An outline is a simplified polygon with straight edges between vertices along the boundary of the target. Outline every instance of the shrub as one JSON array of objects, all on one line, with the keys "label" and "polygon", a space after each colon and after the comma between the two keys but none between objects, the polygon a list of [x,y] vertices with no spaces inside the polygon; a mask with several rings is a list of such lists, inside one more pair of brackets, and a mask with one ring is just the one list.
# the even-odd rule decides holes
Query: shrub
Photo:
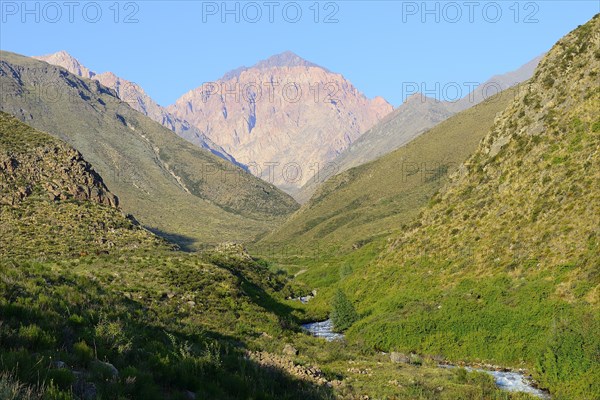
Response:
[{"label": "shrub", "polygon": [[26,386],[22,384],[15,379],[11,376],[3,372],[0,376],[0,399],[7,400],[37,400],[41,398],[41,394],[32,388]]},{"label": "shrub", "polygon": [[19,337],[25,346],[29,348],[42,348],[51,347],[54,343],[54,338],[43,330],[36,324],[32,324],[25,326],[21,326],[19,329]]},{"label": "shrub", "polygon": [[335,295],[332,304],[331,319],[336,331],[341,332],[347,330],[352,324],[358,320],[358,315],[353,305],[342,290],[338,290]]},{"label": "shrub", "polygon": [[79,362],[84,365],[88,365],[94,357],[94,353],[92,349],[88,345],[85,341],[81,341],[74,344],[73,349],[75,355],[78,361]]}]

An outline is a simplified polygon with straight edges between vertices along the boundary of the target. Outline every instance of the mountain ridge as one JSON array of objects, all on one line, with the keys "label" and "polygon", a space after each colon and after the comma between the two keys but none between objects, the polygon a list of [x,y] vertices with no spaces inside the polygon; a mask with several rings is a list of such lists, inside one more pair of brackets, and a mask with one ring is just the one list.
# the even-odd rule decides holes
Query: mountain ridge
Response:
[{"label": "mountain ridge", "polygon": [[173,131],[183,138],[238,166],[245,168],[222,148],[185,121],[178,118],[169,113],[149,96],[140,85],[122,78],[110,71],[96,73],[84,66],[73,56],[66,51],[62,50],[58,52],[41,56],[36,56],[32,58],[65,68],[70,72],[81,77],[96,80],[105,86],[115,90],[118,97],[136,110],[156,121]]},{"label": "mountain ridge", "polygon": [[291,51],[288,50],[281,53],[273,55],[265,59],[259,61],[252,66],[249,67],[245,66],[241,66],[230,71],[224,74],[219,80],[226,81],[240,77],[241,73],[249,69],[254,68],[262,70],[277,67],[314,67],[323,69],[327,71],[327,69],[303,58]]},{"label": "mountain ridge", "polygon": [[[302,247],[310,248],[317,245],[326,253],[335,248],[338,253],[346,253],[371,241],[397,231],[416,217],[419,210],[437,190],[441,188],[450,175],[474,151],[493,123],[495,117],[510,104],[516,94],[513,87],[473,107],[451,116],[397,149],[377,159],[349,169],[331,177],[318,187],[312,197],[282,225],[260,240],[257,245],[261,251],[271,248],[279,249],[289,247],[299,252]],[[385,119],[381,125],[387,124]]]},{"label": "mountain ridge", "polygon": [[600,392],[600,367],[598,359],[600,316],[600,190],[600,106],[600,13],[560,39],[542,59],[533,76],[517,94],[514,100],[498,117],[473,154],[456,170],[442,190],[433,197],[414,222],[389,240],[382,253],[361,271],[343,284],[355,297],[368,317],[352,328],[352,334],[371,345],[387,348],[421,348],[455,358],[492,359],[514,364],[529,364],[534,370],[534,377],[557,398],[595,398]]}]

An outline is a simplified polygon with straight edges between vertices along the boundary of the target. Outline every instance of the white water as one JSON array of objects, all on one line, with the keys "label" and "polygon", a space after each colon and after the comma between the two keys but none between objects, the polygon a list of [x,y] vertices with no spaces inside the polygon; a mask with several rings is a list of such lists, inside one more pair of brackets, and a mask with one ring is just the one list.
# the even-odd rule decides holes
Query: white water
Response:
[{"label": "white water", "polygon": [[[496,384],[500,389],[512,392],[525,392],[543,399],[549,399],[550,397],[547,393],[533,386],[530,380],[523,373],[508,371],[509,372],[502,371],[488,370],[465,367],[466,371],[475,371],[487,373],[493,376]],[[333,332],[333,322],[329,319],[325,321],[310,323],[302,325],[302,328],[314,336],[322,338],[328,341],[340,340],[344,338],[343,334]],[[443,368],[457,368],[456,366],[448,365],[439,365]]]},{"label": "white water", "polygon": [[333,322],[329,319],[325,321],[310,323],[302,325],[302,328],[306,330],[314,336],[318,337],[323,338],[328,341],[340,340],[344,338],[343,334],[333,332]]},{"label": "white water", "polygon": [[[510,371],[500,371],[480,369],[478,368],[464,367],[468,371],[472,371],[483,372],[491,375],[494,377],[496,385],[501,389],[511,392],[525,392],[543,399],[549,399],[550,397],[547,393],[533,386],[529,378],[524,375],[523,373]],[[448,365],[439,365],[443,368],[457,368],[456,366]]]}]

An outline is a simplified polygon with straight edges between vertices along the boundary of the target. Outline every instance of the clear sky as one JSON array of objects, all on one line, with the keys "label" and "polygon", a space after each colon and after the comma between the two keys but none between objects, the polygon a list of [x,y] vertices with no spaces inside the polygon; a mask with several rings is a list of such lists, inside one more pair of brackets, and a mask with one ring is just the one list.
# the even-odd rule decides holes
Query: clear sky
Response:
[{"label": "clear sky", "polygon": [[161,105],[169,105],[187,91],[218,78],[228,71],[242,65],[249,66],[274,54],[290,50],[304,58],[343,75],[369,97],[382,96],[396,106],[402,102],[404,84],[415,82],[428,88],[453,82],[482,82],[494,75],[515,69],[548,49],[561,37],[600,11],[600,0],[578,1],[323,1],[177,1],[33,1],[29,2],[1,0],[0,48],[26,55],[38,55],[66,50],[95,72],[111,71],[124,78],[138,83]]}]

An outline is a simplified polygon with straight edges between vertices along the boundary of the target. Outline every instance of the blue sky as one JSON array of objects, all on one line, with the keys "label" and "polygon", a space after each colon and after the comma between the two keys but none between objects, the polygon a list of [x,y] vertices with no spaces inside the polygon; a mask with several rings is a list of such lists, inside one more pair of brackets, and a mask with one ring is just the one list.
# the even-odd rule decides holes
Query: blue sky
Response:
[{"label": "blue sky", "polygon": [[515,69],[548,49],[561,37],[600,11],[600,1],[428,1],[295,1],[217,2],[195,1],[86,1],[26,2],[1,0],[0,48],[27,55],[37,55],[66,50],[95,72],[111,71],[124,78],[137,82],[160,104],[167,105],[189,90],[219,78],[226,72],[241,65],[249,66],[276,53],[291,50],[304,58],[342,74],[369,97],[382,96],[396,106],[402,102],[404,84],[415,82],[428,88],[453,82],[482,82],[494,75]]}]

